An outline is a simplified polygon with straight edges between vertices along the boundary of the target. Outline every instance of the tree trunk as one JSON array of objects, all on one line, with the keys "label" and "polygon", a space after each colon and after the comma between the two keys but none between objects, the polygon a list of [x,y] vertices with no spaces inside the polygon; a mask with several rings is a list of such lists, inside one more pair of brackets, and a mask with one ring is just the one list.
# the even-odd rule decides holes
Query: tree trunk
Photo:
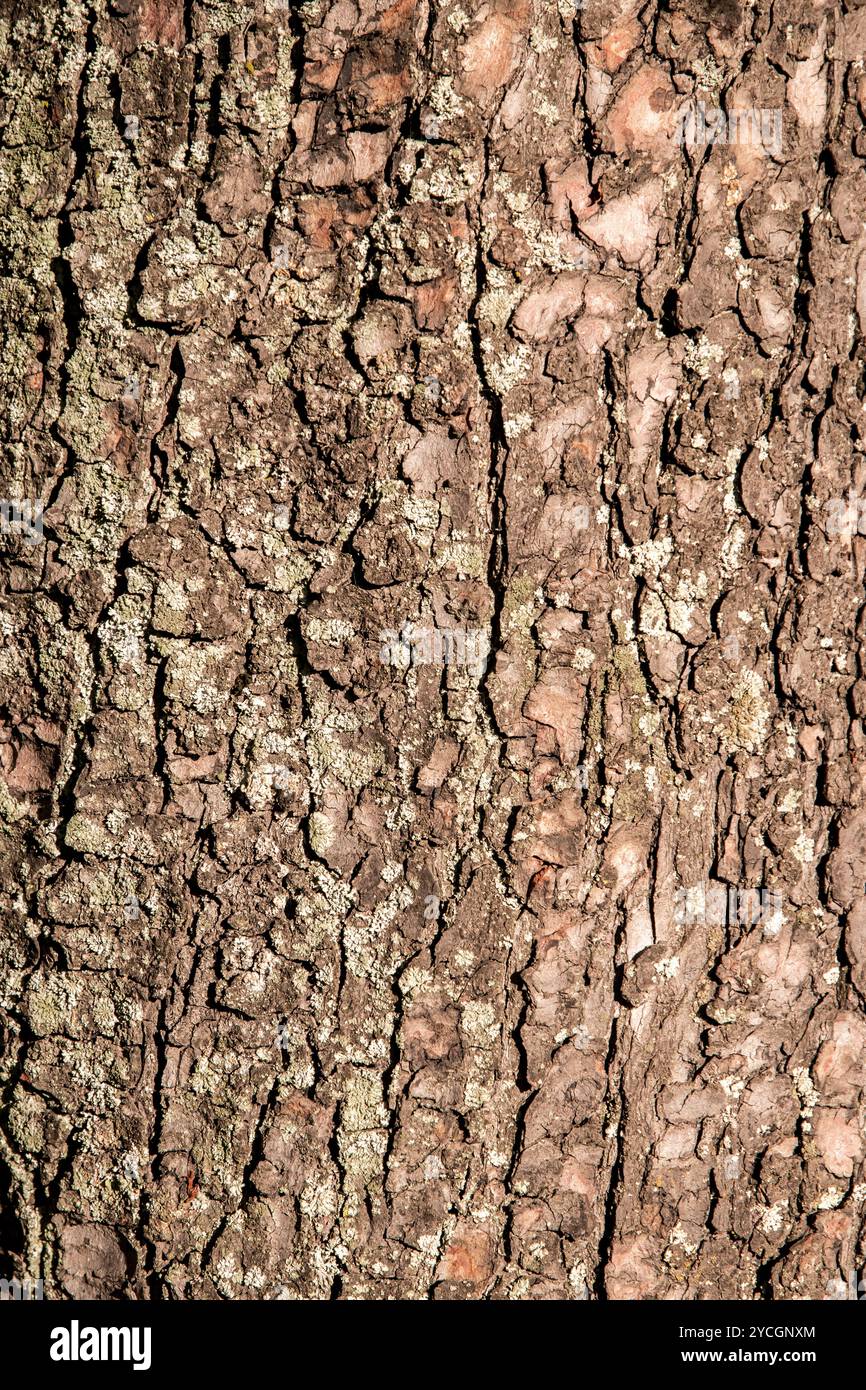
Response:
[{"label": "tree trunk", "polygon": [[862,638],[866,544],[859,533],[864,431],[866,9],[780,0],[769,17],[733,0],[629,8],[629,0],[395,0],[93,0],[2,4],[3,465],[2,1067],[0,1275],[39,1279],[54,1298],[822,1298],[863,1264],[866,943]]}]

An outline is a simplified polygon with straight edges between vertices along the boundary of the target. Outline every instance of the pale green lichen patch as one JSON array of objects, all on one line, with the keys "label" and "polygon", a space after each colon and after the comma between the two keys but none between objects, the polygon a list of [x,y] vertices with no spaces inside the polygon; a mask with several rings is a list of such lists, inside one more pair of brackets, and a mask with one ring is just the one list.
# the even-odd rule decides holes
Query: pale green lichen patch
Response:
[{"label": "pale green lichen patch", "polygon": [[754,753],[762,747],[768,734],[770,715],[766,684],[756,671],[746,670],[741,673],[732,692],[727,712],[721,726],[722,743],[727,751],[742,750]]}]

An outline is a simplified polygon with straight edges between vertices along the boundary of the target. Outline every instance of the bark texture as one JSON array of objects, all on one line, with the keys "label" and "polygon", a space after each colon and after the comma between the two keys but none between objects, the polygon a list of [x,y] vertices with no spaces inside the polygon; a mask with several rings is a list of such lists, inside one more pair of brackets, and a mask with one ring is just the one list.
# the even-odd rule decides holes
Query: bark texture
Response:
[{"label": "bark texture", "polygon": [[[864,538],[827,520],[864,483],[866,8],[817,0],[680,0],[637,7],[629,0],[250,0],[4,0],[0,28],[3,496],[44,502],[44,530],[5,526],[0,703],[2,710],[1,1274],[38,1278],[54,1298],[816,1298],[864,1262],[866,1025]],[[779,114],[782,138],[682,141],[687,104]],[[486,670],[459,656],[460,633],[490,635]],[[401,660],[406,622],[439,637]],[[741,904],[759,888],[776,906],[757,921]]]}]

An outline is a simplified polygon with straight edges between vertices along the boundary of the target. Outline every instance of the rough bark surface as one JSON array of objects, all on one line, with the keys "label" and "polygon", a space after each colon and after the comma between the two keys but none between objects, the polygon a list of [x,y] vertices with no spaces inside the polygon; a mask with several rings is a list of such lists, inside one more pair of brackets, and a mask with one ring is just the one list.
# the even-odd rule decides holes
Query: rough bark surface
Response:
[{"label": "rough bark surface", "polygon": [[[864,1262],[866,1023],[866,684],[861,669],[866,538],[827,524],[833,502],[864,486],[864,331],[866,327],[866,8],[802,0],[750,7],[737,1],[479,0],[112,0],[4,1],[0,29],[3,495],[44,502],[44,535],[2,535],[2,1068],[0,1273],[44,1278],[46,1296],[97,1298],[815,1298]],[[781,112],[781,147],[744,139],[689,148],[676,133],[683,106]],[[490,664],[383,659],[403,624],[490,634]],[[677,909],[702,884],[740,895],[722,916]],[[751,888],[774,894],[778,910],[756,922],[737,908]]]}]

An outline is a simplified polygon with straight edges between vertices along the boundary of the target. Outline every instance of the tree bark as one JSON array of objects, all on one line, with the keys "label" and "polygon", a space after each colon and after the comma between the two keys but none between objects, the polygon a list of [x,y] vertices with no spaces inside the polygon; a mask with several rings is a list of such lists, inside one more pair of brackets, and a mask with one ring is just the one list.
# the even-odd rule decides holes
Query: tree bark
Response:
[{"label": "tree bark", "polygon": [[864,429],[866,8],[789,0],[774,4],[544,0],[185,0],[2,3],[3,511],[2,987],[1,1275],[41,1278],[53,1298],[822,1299],[864,1263],[866,993],[865,685],[861,665],[866,545],[859,531]]}]

